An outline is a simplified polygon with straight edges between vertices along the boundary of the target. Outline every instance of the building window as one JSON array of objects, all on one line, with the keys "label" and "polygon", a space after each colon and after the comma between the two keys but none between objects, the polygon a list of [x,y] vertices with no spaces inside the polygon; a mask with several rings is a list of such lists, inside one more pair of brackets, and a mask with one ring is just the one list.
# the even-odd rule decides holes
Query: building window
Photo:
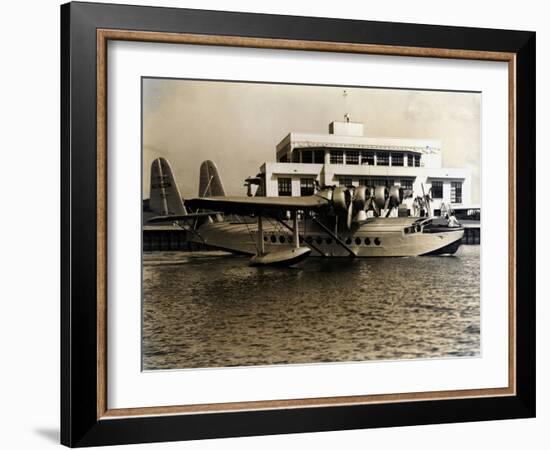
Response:
[{"label": "building window", "polygon": [[411,179],[401,179],[401,180],[400,184],[403,189],[412,190],[413,188],[413,180]]},{"label": "building window", "polygon": [[353,181],[351,177],[340,177],[339,180],[339,185],[342,186],[351,186],[353,183]]},{"label": "building window", "polygon": [[408,166],[413,167],[420,167],[420,154],[414,154],[410,153],[409,155],[408,153]]},{"label": "building window", "polygon": [[284,163],[288,162],[288,158],[287,154],[285,154],[280,157],[279,162]]},{"label": "building window", "polygon": [[451,182],[451,203],[462,203],[462,182]]},{"label": "building window", "polygon": [[378,186],[384,186],[389,187],[393,185],[394,185],[394,179],[382,177],[373,177],[368,179],[367,184],[367,185],[375,187]]},{"label": "building window", "polygon": [[347,151],[346,154],[346,164],[354,165],[358,165],[359,163],[359,152],[357,151]]},{"label": "building window", "polygon": [[343,164],[343,151],[333,150],[330,153],[330,163],[333,164]]},{"label": "building window", "polygon": [[291,178],[278,178],[278,195],[281,196],[291,196],[292,192],[291,183]]},{"label": "building window", "polygon": [[394,166],[403,166],[404,164],[404,158],[403,153],[392,153],[391,156],[392,160],[391,165]]},{"label": "building window", "polygon": [[377,156],[377,165],[380,166],[389,166],[389,153],[385,152],[378,152],[376,156]]},{"label": "building window", "polygon": [[300,152],[297,150],[293,150],[291,155],[293,164],[294,163],[299,163],[300,161]]},{"label": "building window", "polygon": [[313,152],[314,160],[313,162],[319,164],[324,164],[325,153],[324,150],[316,150]]},{"label": "building window", "polygon": [[[395,185],[395,179],[387,177],[362,177],[358,179],[359,186],[360,185],[371,187],[381,186],[390,187]],[[412,190],[412,180],[401,180],[401,187]],[[406,183],[404,187],[404,183]]]},{"label": "building window", "polygon": [[361,164],[364,165],[369,165],[373,166],[374,164],[374,152],[370,151],[364,151],[362,152],[361,153]]},{"label": "building window", "polygon": [[302,150],[302,158],[301,162],[304,163],[312,163],[313,161],[313,155],[311,150]]},{"label": "building window", "polygon": [[434,199],[442,199],[443,197],[443,182],[441,181],[432,181],[431,190],[431,197]]},{"label": "building window", "polygon": [[301,178],[300,183],[300,195],[303,196],[309,196],[314,194],[314,179],[310,178]]}]

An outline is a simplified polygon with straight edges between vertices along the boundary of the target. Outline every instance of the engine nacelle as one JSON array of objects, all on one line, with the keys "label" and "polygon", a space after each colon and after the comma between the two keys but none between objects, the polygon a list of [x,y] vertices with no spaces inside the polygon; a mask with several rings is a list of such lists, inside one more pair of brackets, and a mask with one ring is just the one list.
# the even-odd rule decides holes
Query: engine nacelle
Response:
[{"label": "engine nacelle", "polygon": [[388,199],[389,197],[388,208],[398,207],[402,202],[403,200],[403,191],[399,187],[394,185],[389,188]]},{"label": "engine nacelle", "polygon": [[348,189],[342,186],[334,187],[332,198],[333,205],[335,210],[340,212],[347,211],[349,203],[349,199],[350,195]]},{"label": "engine nacelle", "polygon": [[374,203],[379,210],[384,209],[386,200],[388,195],[388,189],[384,186],[376,186],[374,189]]},{"label": "engine nacelle", "polygon": [[370,188],[362,185],[355,188],[354,194],[353,198],[354,210],[359,211],[364,210],[366,206],[367,201],[370,197]]}]

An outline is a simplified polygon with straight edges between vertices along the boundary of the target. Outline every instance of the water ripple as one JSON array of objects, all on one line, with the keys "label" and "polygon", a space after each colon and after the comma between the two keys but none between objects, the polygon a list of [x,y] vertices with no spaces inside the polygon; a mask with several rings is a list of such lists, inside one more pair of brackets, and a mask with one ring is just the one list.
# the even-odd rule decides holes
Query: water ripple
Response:
[{"label": "water ripple", "polygon": [[145,370],[373,360],[478,356],[480,351],[479,246],[464,246],[457,257],[338,259],[309,258],[299,269],[249,268],[247,258],[206,253],[194,254],[175,252],[145,254],[143,272],[143,323],[142,362]]}]

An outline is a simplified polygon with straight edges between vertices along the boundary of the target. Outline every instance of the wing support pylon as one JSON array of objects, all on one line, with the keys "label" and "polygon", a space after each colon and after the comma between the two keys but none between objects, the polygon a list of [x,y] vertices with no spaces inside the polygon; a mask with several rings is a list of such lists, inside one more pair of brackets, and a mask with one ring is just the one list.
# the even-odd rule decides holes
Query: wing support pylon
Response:
[{"label": "wing support pylon", "polygon": [[341,240],[339,236],[331,230],[324,224],[315,217],[311,219],[319,226],[337,243],[342,247],[349,253],[350,257],[355,257],[357,256],[353,249],[350,248],[345,242]]}]

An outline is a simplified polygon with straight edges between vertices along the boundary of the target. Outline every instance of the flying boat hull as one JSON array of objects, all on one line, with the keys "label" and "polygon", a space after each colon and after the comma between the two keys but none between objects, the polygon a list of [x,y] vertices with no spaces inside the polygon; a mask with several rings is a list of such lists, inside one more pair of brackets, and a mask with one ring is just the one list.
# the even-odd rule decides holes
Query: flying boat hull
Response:
[{"label": "flying boat hull", "polygon": [[[341,257],[349,257],[351,253],[358,257],[399,257],[444,254],[453,254],[458,250],[464,233],[464,228],[431,227],[417,218],[373,218],[351,230],[343,230],[336,233],[342,242],[337,242],[312,221],[300,222],[299,230],[301,245],[311,250],[310,256]],[[191,241],[234,252],[255,255],[257,251],[257,230],[253,223],[233,222],[206,222],[190,237]],[[276,222],[265,222],[263,230],[264,250],[266,254],[293,249],[292,233]]]}]

